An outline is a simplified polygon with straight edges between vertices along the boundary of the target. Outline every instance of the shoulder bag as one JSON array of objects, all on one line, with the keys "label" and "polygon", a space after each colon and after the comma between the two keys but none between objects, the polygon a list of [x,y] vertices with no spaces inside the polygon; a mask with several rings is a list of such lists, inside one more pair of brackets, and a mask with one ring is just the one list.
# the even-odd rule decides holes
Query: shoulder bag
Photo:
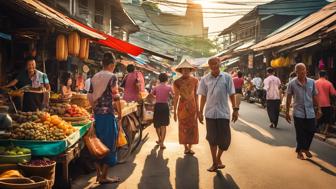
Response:
[{"label": "shoulder bag", "polygon": [[88,132],[84,137],[84,141],[87,148],[91,155],[92,155],[98,159],[101,159],[105,157],[110,151],[110,149],[104,145],[101,141],[96,135],[95,131],[94,124],[92,124]]}]

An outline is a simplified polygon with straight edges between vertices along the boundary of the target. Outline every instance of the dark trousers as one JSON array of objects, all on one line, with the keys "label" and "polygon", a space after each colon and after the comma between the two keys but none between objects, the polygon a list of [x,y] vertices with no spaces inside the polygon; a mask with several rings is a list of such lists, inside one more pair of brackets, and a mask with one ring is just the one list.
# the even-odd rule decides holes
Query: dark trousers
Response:
[{"label": "dark trousers", "polygon": [[294,117],[294,122],[296,133],[297,145],[296,152],[298,152],[302,150],[309,150],[311,144],[316,130],[315,118],[309,119]]},{"label": "dark trousers", "polygon": [[270,122],[274,124],[276,127],[278,124],[278,122],[280,110],[280,104],[281,104],[280,100],[267,100],[267,110],[268,116],[270,120]]}]

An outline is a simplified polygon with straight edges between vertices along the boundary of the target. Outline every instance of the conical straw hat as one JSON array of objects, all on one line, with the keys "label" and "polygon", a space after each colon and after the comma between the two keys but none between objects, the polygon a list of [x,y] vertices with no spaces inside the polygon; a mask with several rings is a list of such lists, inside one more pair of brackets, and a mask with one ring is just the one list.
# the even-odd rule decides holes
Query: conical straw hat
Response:
[{"label": "conical straw hat", "polygon": [[183,59],[180,64],[179,63],[175,69],[177,72],[181,72],[181,69],[186,68],[188,68],[192,70],[192,71],[196,71],[196,68],[191,64],[189,60],[185,59]]}]

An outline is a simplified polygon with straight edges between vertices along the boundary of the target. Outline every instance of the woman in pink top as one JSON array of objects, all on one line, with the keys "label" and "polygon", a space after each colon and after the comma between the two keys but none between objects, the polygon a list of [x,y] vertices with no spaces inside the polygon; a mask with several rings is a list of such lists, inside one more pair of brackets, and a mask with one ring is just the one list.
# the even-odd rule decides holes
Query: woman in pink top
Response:
[{"label": "woman in pink top", "polygon": [[168,102],[169,97],[173,92],[172,93],[172,88],[171,86],[166,84],[168,80],[168,78],[167,74],[163,73],[162,72],[159,76],[159,78],[160,84],[153,88],[151,94],[155,96],[156,98],[156,103],[154,109],[154,119],[153,117],[154,126],[156,130],[158,137],[158,141],[156,141],[159,146],[160,144],[160,149],[164,149],[166,148],[164,145],[164,141],[166,134],[166,126],[168,126],[170,122],[169,115],[170,114]]}]

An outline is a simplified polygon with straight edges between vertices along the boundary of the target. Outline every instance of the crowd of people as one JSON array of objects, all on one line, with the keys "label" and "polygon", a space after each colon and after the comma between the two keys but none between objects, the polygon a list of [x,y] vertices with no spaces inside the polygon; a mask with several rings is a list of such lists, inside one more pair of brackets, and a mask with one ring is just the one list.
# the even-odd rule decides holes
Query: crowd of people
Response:
[{"label": "crowd of people", "polygon": [[[166,148],[165,143],[166,130],[170,123],[171,112],[168,100],[173,99],[173,120],[178,123],[178,142],[184,146],[184,154],[189,155],[195,155],[192,146],[199,143],[198,123],[203,124],[205,119],[206,131],[206,136],[212,156],[212,164],[208,169],[209,173],[225,167],[221,159],[222,154],[229,148],[231,141],[230,123],[238,120],[240,101],[243,95],[255,89],[258,95],[265,93],[265,99],[267,103],[267,112],[270,122],[270,128],[277,128],[278,124],[281,100],[282,86],[280,79],[275,76],[275,70],[271,67],[267,69],[267,76],[263,81],[258,74],[252,79],[244,76],[242,72],[236,71],[230,74],[220,71],[220,58],[212,58],[208,61],[210,72],[199,80],[191,74],[197,70],[188,60],[182,61],[176,68],[176,72],[180,73],[180,77],[168,85],[169,77],[165,72],[158,75],[158,82],[154,79],[149,83],[147,93],[145,89],[146,84],[144,75],[132,65],[127,65],[127,73],[120,83],[114,71],[117,62],[113,53],[105,53],[102,61],[103,69],[86,80],[79,74],[79,79],[76,83],[76,90],[82,90],[88,93],[88,98],[93,110],[95,121],[95,131],[97,136],[110,150],[109,154],[102,159],[96,161],[97,181],[102,184],[107,183],[120,182],[120,177],[108,177],[108,168],[117,163],[116,144],[118,133],[122,128],[121,98],[127,102],[138,101],[144,98],[149,90],[149,95],[155,98],[153,123],[158,138],[156,142],[162,151]],[[319,74],[320,78],[316,81],[307,77],[307,72],[305,64],[299,63],[295,65],[295,70],[290,76],[286,93],[286,120],[291,123],[290,107],[293,107],[293,117],[296,134],[297,144],[296,152],[299,159],[304,159],[304,155],[311,159],[312,155],[309,150],[316,127],[315,120],[318,119],[318,125],[326,124],[325,132],[332,122],[332,112],[330,100],[330,95],[336,95],[336,92],[331,82],[327,81],[326,72],[322,70]],[[46,74],[36,70],[36,64],[34,59],[28,59],[26,70],[9,84],[2,87],[21,86],[30,85],[50,89]],[[62,80],[61,94],[65,98],[71,98],[72,92],[72,80],[69,75]],[[35,98],[29,98],[32,102]]]}]

